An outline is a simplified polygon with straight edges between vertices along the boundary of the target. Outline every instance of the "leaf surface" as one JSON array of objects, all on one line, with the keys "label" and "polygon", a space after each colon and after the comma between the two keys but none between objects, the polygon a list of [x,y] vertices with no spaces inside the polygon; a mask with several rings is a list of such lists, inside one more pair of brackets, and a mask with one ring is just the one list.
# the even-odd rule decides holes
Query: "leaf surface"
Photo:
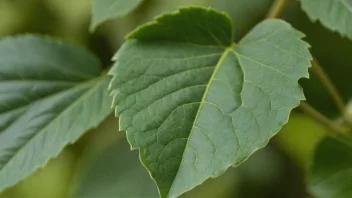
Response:
[{"label": "leaf surface", "polygon": [[330,138],[326,138],[318,147],[315,155],[314,162],[310,170],[309,183],[310,189],[317,198],[348,198],[352,197],[352,149],[351,138],[346,143]]},{"label": "leaf surface", "polygon": [[97,26],[106,21],[110,19],[120,17],[125,15],[132,11],[135,8],[143,1],[141,0],[92,0],[92,20],[90,28],[92,32],[93,31],[95,30]]},{"label": "leaf surface", "polygon": [[318,20],[326,27],[334,31],[338,32],[342,35],[352,39],[352,1],[348,0],[301,0],[302,5],[302,9],[307,13],[311,20],[315,21]]},{"label": "leaf surface", "polygon": [[237,44],[233,44],[233,33],[232,22],[227,15],[214,10],[193,7],[181,9],[177,12],[160,16],[154,21],[139,28],[129,35],[129,39],[115,55],[116,62],[110,73],[114,76],[110,85],[114,96],[114,105],[116,105],[116,114],[120,116],[120,130],[127,130],[127,138],[132,147],[140,149],[140,159],[157,183],[161,197],[176,197],[202,183],[207,179],[219,176],[230,166],[237,166],[248,158],[252,153],[266,145],[271,137],[275,135],[287,121],[290,111],[305,98],[298,82],[300,78],[307,77],[311,58],[306,43],[301,40],[302,34],[281,20],[267,20],[259,24],[244,38]]},{"label": "leaf surface", "polygon": [[111,101],[107,89],[110,79],[105,76],[100,76],[101,70],[100,63],[94,55],[82,49],[66,44],[54,41],[50,39],[31,36],[18,36],[20,37],[7,38],[0,41],[0,191],[16,183],[34,172],[37,168],[41,167],[51,158],[57,156],[64,146],[77,140],[87,130],[98,125],[111,111],[109,104]]}]

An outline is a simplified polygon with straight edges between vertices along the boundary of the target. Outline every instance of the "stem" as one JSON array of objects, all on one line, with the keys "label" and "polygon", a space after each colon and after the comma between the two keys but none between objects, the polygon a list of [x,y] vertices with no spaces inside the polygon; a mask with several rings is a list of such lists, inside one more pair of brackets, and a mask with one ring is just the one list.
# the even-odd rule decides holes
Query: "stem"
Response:
[{"label": "stem", "polygon": [[339,110],[341,115],[344,116],[345,112],[345,105],[343,100],[340,94],[336,88],[333,84],[328,76],[319,63],[316,59],[317,58],[313,58],[312,63],[312,70],[316,76],[317,76],[326,88],[329,93],[333,99],[337,106]]},{"label": "stem", "polygon": [[318,122],[323,125],[330,130],[336,133],[341,133],[343,134],[349,131],[348,130],[336,124],[319,112],[307,103],[302,101],[299,107],[302,111]]},{"label": "stem", "polygon": [[268,13],[266,18],[279,18],[285,6],[288,1],[286,0],[275,0],[271,8]]}]

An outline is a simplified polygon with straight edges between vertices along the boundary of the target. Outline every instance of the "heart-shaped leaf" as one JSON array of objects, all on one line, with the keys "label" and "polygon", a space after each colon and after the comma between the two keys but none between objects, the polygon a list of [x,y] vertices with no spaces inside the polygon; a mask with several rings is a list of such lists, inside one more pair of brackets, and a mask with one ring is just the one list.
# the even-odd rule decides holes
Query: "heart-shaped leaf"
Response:
[{"label": "heart-shaped leaf", "polygon": [[233,43],[233,33],[232,22],[226,14],[210,9],[192,7],[181,9],[175,13],[162,15],[154,21],[139,28],[128,36],[129,40],[125,43],[115,56],[116,63],[110,72],[114,77],[109,87],[113,90],[116,114],[120,116],[120,128],[127,131],[127,136],[132,148],[140,148],[140,159],[157,183],[161,197],[176,197],[200,184],[209,178],[219,176],[230,166],[237,166],[248,158],[252,153],[266,145],[271,137],[275,135],[287,121],[291,110],[305,98],[297,80],[303,77],[308,77],[308,69],[311,57],[308,50],[308,44],[301,40],[303,34],[295,30],[283,20],[267,20],[259,24],[244,38],[237,44]]}]

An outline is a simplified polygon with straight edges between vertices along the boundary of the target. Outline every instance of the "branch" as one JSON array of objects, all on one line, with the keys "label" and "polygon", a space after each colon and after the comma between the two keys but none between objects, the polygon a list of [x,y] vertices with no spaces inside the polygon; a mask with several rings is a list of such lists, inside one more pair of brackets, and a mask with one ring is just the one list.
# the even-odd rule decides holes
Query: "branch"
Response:
[{"label": "branch", "polygon": [[279,18],[285,6],[288,1],[286,0],[275,0],[271,8],[268,13],[266,18]]},{"label": "branch", "polygon": [[336,124],[315,109],[307,103],[302,101],[299,107],[302,111],[321,124],[331,131],[335,132],[337,134],[345,134],[349,132],[349,129]]},{"label": "branch", "polygon": [[329,93],[333,99],[339,110],[341,115],[344,116],[345,114],[345,105],[343,100],[340,94],[336,88],[333,84],[328,76],[319,63],[316,59],[317,58],[313,58],[312,63],[312,70],[314,73],[320,80],[326,88]]}]

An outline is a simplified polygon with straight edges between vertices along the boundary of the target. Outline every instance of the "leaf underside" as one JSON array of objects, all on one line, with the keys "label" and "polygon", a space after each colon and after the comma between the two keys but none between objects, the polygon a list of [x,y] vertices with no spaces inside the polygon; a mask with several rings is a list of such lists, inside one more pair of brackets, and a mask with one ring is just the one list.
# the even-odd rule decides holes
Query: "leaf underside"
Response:
[{"label": "leaf underside", "polygon": [[92,21],[90,26],[90,30],[93,31],[102,23],[110,19],[120,17],[125,15],[132,11],[135,8],[143,1],[141,0],[92,0]]},{"label": "leaf underside", "polygon": [[334,139],[330,138],[326,138],[319,146],[317,149],[312,167],[310,168],[309,183],[309,187],[312,193],[318,198],[348,198],[352,197],[352,149],[351,138],[348,139],[349,143],[344,143]]},{"label": "leaf underside", "polygon": [[43,166],[50,158],[54,157],[62,150],[64,146],[77,140],[87,130],[98,125],[111,111],[109,104],[111,100],[106,90],[110,79],[104,76],[100,76],[101,70],[101,64],[94,55],[79,48],[66,44],[54,41],[48,38],[42,38],[27,35],[0,40],[0,191],[16,183],[32,173],[38,168]]},{"label": "leaf underside", "polygon": [[352,1],[348,0],[301,0],[302,5],[302,9],[307,13],[311,20],[315,21],[318,20],[326,27],[334,31],[338,32],[342,35],[352,39]]},{"label": "leaf underside", "polygon": [[158,185],[160,197],[176,197],[202,183],[207,179],[219,176],[230,166],[240,164],[254,152],[267,144],[269,139],[276,134],[287,121],[290,111],[305,98],[297,80],[303,77],[308,77],[308,69],[311,57],[308,50],[308,44],[301,40],[302,34],[283,21],[279,20],[267,20],[259,24],[244,38],[237,44],[233,44],[233,32],[232,23],[228,16],[213,10],[193,7],[181,9],[175,13],[162,15],[153,22],[139,28],[129,35],[129,39],[115,55],[116,63],[109,73],[113,75],[110,87],[114,95],[115,110],[120,120],[120,130],[126,130],[130,147],[140,149],[140,159]]}]

